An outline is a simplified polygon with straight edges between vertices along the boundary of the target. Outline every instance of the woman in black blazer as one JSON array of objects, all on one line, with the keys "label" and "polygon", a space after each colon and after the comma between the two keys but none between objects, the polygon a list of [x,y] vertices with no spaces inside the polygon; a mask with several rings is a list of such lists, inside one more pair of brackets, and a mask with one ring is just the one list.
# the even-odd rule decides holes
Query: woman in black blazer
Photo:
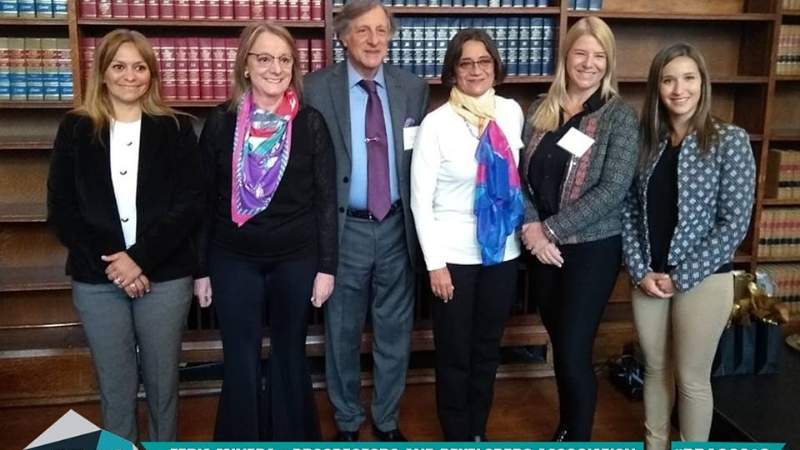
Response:
[{"label": "woman in black blazer", "polygon": [[149,410],[149,440],[176,441],[178,369],[182,330],[191,300],[195,255],[189,239],[202,210],[201,160],[191,122],[164,105],[160,97],[158,63],[146,38],[138,32],[120,29],[107,34],[97,48],[83,106],[65,115],[56,136],[48,181],[48,220],[69,252],[66,269],[72,278],[73,300],[81,318],[93,358],[100,389],[104,428],[133,442],[137,441],[136,400],[139,383],[138,351]]},{"label": "woman in black blazer", "polygon": [[[215,439],[227,441],[283,440],[288,441],[317,440],[320,434],[310,376],[305,354],[305,342],[310,305],[321,307],[332,292],[337,263],[337,228],[335,162],[332,144],[321,113],[310,107],[300,106],[302,76],[293,38],[286,29],[268,22],[253,24],[242,31],[233,75],[235,80],[230,101],[210,111],[200,138],[208,197],[205,224],[199,240],[200,265],[194,289],[202,307],[210,304],[213,298],[222,338],[224,355],[224,378],[216,420]],[[262,374],[261,351],[265,312],[269,319],[270,353],[267,368]]]}]

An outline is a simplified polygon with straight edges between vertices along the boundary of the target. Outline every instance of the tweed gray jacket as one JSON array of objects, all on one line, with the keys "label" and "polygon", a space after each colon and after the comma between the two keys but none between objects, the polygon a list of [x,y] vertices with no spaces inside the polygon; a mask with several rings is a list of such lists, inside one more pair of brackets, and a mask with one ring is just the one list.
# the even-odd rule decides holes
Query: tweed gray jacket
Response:
[{"label": "tweed gray jacket", "polygon": [[[622,203],[634,177],[639,145],[638,119],[634,110],[617,96],[613,96],[600,108],[580,120],[579,130],[596,141],[581,157],[572,156],[561,184],[559,212],[543,221],[544,232],[557,244],[569,244],[593,241],[620,234],[621,228]],[[541,99],[534,102],[529,109],[523,134],[523,140],[526,144],[519,165],[521,178],[526,196],[525,223],[539,221],[534,192],[528,181],[528,171],[531,158],[545,133],[530,126],[530,118],[541,103]]]},{"label": "tweed gray jacket", "polygon": [[[723,265],[731,261],[735,250],[742,241],[749,226],[754,195],[755,177],[755,163],[747,132],[732,124],[714,123],[720,139],[706,158],[699,153],[696,133],[684,138],[678,159],[678,220],[670,245],[667,264],[675,267],[670,274],[676,289],[683,292],[692,288]],[[665,139],[661,144],[658,156],[636,177],[625,202],[623,217],[623,249],[625,263],[634,281],[638,283],[651,270],[647,215],[647,209],[658,205],[647,205],[647,191],[650,177],[667,144]]]}]

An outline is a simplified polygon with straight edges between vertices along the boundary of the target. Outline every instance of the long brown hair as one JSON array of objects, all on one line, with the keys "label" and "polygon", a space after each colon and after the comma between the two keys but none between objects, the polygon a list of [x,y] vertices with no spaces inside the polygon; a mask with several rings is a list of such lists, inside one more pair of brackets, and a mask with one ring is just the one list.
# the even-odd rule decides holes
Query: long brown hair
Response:
[{"label": "long brown hair", "polygon": [[176,118],[176,111],[169,107],[163,102],[160,92],[160,80],[159,65],[153,49],[146,37],[139,32],[127,29],[115,29],[104,36],[94,52],[94,62],[89,73],[87,88],[82,105],[74,111],[89,117],[92,122],[95,134],[98,139],[103,128],[109,125],[114,116],[114,111],[104,79],[105,72],[111,64],[120,46],[126,43],[131,43],[138,51],[146,64],[150,74],[150,81],[146,91],[140,100],[140,105],[144,113],[153,116],[167,116]]},{"label": "long brown hair", "polygon": [[261,34],[266,32],[281,38],[290,48],[293,61],[292,68],[292,75],[290,86],[297,94],[299,99],[302,99],[302,74],[299,63],[299,55],[294,39],[288,30],[284,27],[268,21],[248,25],[242,32],[240,36],[237,54],[233,71],[234,78],[229,106],[229,111],[236,111],[243,95],[251,88],[251,80],[245,76],[248,54],[255,42]]},{"label": "long brown hair", "polygon": [[714,119],[710,113],[711,105],[711,84],[706,64],[702,55],[693,45],[686,43],[678,43],[664,48],[657,53],[651,64],[648,77],[645,101],[643,107],[640,127],[642,151],[640,153],[639,169],[644,170],[647,166],[658,154],[661,141],[669,136],[672,127],[668,112],[660,97],[660,84],[664,67],[676,58],[683,56],[690,58],[696,63],[701,79],[701,93],[696,110],[691,119],[689,132],[696,132],[700,154],[706,155],[719,137],[714,126]]},{"label": "long brown hair", "polygon": [[591,16],[578,20],[568,31],[560,50],[554,79],[544,99],[532,116],[529,123],[533,129],[548,131],[554,130],[559,126],[560,111],[565,103],[567,95],[567,80],[566,61],[569,52],[574,44],[581,36],[588,35],[594,37],[605,51],[607,63],[606,72],[601,82],[601,95],[604,100],[608,100],[612,95],[616,95],[618,91],[616,76],[616,46],[614,34],[605,22],[599,18]]}]

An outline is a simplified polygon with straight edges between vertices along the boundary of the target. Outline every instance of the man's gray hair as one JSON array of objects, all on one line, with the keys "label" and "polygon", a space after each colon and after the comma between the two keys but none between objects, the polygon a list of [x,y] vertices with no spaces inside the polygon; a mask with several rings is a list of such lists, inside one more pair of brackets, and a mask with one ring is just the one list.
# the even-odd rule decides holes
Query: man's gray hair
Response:
[{"label": "man's gray hair", "polygon": [[347,32],[353,20],[365,14],[375,8],[381,8],[388,18],[391,36],[397,29],[395,20],[388,8],[383,4],[381,0],[350,0],[338,14],[335,14],[333,24],[334,30],[340,40]]}]

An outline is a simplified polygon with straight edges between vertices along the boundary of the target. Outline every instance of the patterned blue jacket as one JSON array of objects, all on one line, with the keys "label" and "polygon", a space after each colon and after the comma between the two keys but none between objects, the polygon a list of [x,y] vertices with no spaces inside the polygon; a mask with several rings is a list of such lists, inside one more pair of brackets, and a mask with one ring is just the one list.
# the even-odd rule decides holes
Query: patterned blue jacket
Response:
[{"label": "patterned blue jacket", "polygon": [[[744,130],[731,124],[714,123],[720,138],[707,157],[700,156],[696,134],[692,134],[684,139],[678,160],[678,221],[670,245],[667,264],[675,267],[670,274],[676,289],[683,292],[694,287],[724,264],[730,262],[736,249],[743,239],[749,226],[754,195],[755,175],[755,164],[748,135]],[[649,163],[648,168],[637,175],[626,199],[623,211],[623,247],[625,262],[634,281],[638,284],[651,269],[647,217],[647,191],[650,177],[666,145],[666,140],[660,144],[659,156]]]}]

